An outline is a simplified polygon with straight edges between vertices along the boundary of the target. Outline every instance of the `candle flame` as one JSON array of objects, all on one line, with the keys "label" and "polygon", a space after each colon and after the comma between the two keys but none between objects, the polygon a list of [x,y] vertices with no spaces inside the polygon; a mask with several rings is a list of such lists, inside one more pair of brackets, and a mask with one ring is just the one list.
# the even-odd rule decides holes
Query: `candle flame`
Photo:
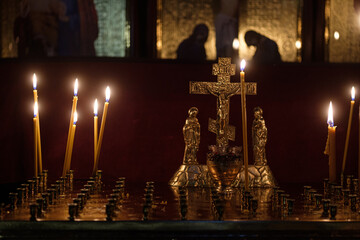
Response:
[{"label": "candle flame", "polygon": [[97,99],[95,99],[94,106],[94,115],[97,116],[98,114],[98,103]]},{"label": "candle flame", "polygon": [[246,61],[243,59],[240,64],[240,67],[241,71],[244,71],[246,65]]},{"label": "candle flame", "polygon": [[33,75],[33,89],[36,90],[37,88],[37,78],[35,72]]},{"label": "candle flame", "polygon": [[76,110],[74,113],[74,117],[73,121],[74,119],[73,124],[76,125],[78,119],[78,115]]},{"label": "candle flame", "polygon": [[351,90],[351,96],[353,102],[355,99],[355,90],[354,85]]},{"label": "candle flame", "polygon": [[109,102],[110,96],[110,90],[109,86],[107,86],[106,90],[105,94],[106,92],[106,102]]},{"label": "candle flame", "polygon": [[327,122],[331,128],[332,127],[334,126],[333,113],[332,103],[330,100],[328,115],[328,120]]},{"label": "candle flame", "polygon": [[36,118],[38,114],[38,104],[36,101],[34,104],[34,118]]},{"label": "candle flame", "polygon": [[76,78],[74,85],[74,96],[77,96],[78,92],[78,79]]}]

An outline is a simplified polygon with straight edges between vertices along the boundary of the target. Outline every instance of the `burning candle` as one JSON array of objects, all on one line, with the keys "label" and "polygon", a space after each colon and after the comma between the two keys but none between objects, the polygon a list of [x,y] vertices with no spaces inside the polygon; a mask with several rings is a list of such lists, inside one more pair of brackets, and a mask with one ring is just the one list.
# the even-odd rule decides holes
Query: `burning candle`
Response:
[{"label": "burning candle", "polygon": [[[38,157],[39,171],[42,172],[42,159],[41,142],[40,127],[39,112],[37,109],[37,118],[36,122],[37,126],[37,139],[36,137],[37,145],[37,153]],[[34,103],[38,104],[37,84],[37,78],[35,72],[33,75],[33,87]]]},{"label": "burning candle", "polygon": [[103,113],[102,118],[100,129],[99,137],[96,150],[96,160],[93,171],[93,175],[95,175],[97,170],[98,170],[98,166],[100,153],[102,142],[105,125],[107,113],[108,108],[109,104],[110,94],[110,89],[111,88],[107,87],[105,92],[106,98],[106,100],[104,104],[104,109]]},{"label": "burning candle", "polygon": [[34,102],[37,102],[38,101],[37,92],[37,78],[35,72],[33,75],[33,88]]},{"label": "burning candle", "polygon": [[34,131],[34,176],[37,177],[38,175],[38,157],[37,152],[38,154],[37,141],[37,118],[38,108],[38,104],[39,103],[35,102],[34,107],[33,125]]},{"label": "burning candle", "polygon": [[[343,160],[342,165],[341,180],[343,181],[344,172],[345,168],[347,155],[348,149],[349,139],[351,128],[352,119],[353,113],[353,109],[355,101],[355,89],[353,86],[351,90],[351,94],[350,111],[348,121],[348,125],[346,138],[344,150]],[[342,184],[344,183],[342,182],[341,182]]]},{"label": "burning candle", "polygon": [[360,104],[359,106],[359,117],[358,115],[359,119],[359,134],[358,149],[358,177],[360,181]]},{"label": "burning candle", "polygon": [[94,165],[95,167],[96,159],[96,152],[98,136],[98,103],[97,99],[95,99],[94,106]]},{"label": "burning candle", "polygon": [[67,158],[69,150],[70,142],[70,137],[74,120],[74,114],[76,110],[78,98],[78,79],[76,79],[74,85],[74,92],[72,108],[70,119],[68,134],[68,136],[66,148],[64,164],[63,171],[63,176],[64,178],[67,172],[66,167],[67,165],[68,167],[68,162]]},{"label": "burning candle", "polygon": [[72,128],[71,130],[70,141],[70,142],[67,160],[67,165],[66,172],[69,172],[71,164],[71,160],[72,156],[73,146],[75,134],[76,128],[76,124],[78,120],[78,115],[76,111],[74,113]]},{"label": "burning candle", "polygon": [[247,132],[247,125],[246,106],[246,102],[245,75],[244,71],[246,63],[244,59],[243,59],[240,64],[240,69],[241,93],[241,97],[242,115],[242,119],[243,139],[244,159],[244,165],[245,185],[245,189],[249,191],[249,186],[248,165],[248,153]]},{"label": "burning candle", "polygon": [[328,115],[328,122],[327,120],[328,126],[328,137],[327,150],[326,152],[329,156],[329,181],[335,183],[336,181],[336,126],[334,126],[333,113],[332,103],[330,100]]}]

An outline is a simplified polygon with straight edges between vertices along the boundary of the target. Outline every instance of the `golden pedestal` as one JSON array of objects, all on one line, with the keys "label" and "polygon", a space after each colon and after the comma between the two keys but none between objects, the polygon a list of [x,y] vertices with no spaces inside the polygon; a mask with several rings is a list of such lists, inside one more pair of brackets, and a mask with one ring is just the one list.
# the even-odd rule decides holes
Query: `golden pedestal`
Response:
[{"label": "golden pedestal", "polygon": [[[248,169],[249,181],[249,187],[256,188],[271,188],[277,186],[276,181],[272,172],[269,166],[267,165],[249,165]],[[232,187],[239,187],[245,184],[245,178],[244,167],[242,167],[236,178],[233,183]]]},{"label": "golden pedestal", "polygon": [[172,177],[169,182],[169,185],[175,187],[185,186],[186,187],[210,187],[211,181],[208,171],[208,167],[206,165],[194,164],[182,164]]}]

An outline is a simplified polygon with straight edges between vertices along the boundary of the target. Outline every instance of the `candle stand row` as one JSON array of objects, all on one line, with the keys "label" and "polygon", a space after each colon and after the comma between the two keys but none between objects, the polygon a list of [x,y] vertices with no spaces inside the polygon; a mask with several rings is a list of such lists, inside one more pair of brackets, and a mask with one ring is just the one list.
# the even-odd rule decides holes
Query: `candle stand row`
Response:
[{"label": "candle stand row", "polygon": [[154,182],[146,182],[146,184],[144,198],[145,201],[143,205],[143,219],[144,221],[148,220],[149,214],[151,214],[152,207],[154,202],[153,203],[154,197],[153,198],[154,190]]},{"label": "candle stand row", "polygon": [[336,216],[338,213],[342,215],[341,218],[352,219],[356,219],[360,213],[357,212],[360,206],[359,185],[358,179],[351,175],[345,177],[347,183],[343,185],[330,182],[328,178],[323,180],[323,188],[319,191],[315,189],[310,186],[304,186],[304,190],[302,195],[303,205],[304,212],[310,214],[317,215],[320,219],[323,218],[332,220],[336,220]]},{"label": "candle stand row", "polygon": [[115,187],[112,189],[112,193],[108,195],[110,196],[109,197],[105,206],[106,220],[108,221],[112,221],[114,217],[118,216],[117,215],[120,211],[120,207],[122,204],[125,197],[125,179],[124,177],[120,177],[115,183]]}]

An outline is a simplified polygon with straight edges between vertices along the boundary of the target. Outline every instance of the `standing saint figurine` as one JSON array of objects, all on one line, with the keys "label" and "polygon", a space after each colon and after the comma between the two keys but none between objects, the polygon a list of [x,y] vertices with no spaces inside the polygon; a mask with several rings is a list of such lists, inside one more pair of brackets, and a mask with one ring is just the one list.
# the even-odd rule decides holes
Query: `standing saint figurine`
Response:
[{"label": "standing saint figurine", "polygon": [[254,161],[254,165],[259,166],[263,166],[267,164],[266,154],[265,151],[265,147],[267,140],[267,130],[263,116],[263,110],[259,107],[255,107],[254,110],[254,118],[255,118],[252,125],[252,131],[253,149]]},{"label": "standing saint figurine", "polygon": [[198,150],[199,150],[200,138],[200,125],[197,118],[196,117],[198,113],[198,109],[195,107],[191,107],[188,112],[189,116],[186,120],[183,128],[183,132],[185,144],[185,148],[183,162],[184,165],[193,164],[198,164],[196,155]]}]

